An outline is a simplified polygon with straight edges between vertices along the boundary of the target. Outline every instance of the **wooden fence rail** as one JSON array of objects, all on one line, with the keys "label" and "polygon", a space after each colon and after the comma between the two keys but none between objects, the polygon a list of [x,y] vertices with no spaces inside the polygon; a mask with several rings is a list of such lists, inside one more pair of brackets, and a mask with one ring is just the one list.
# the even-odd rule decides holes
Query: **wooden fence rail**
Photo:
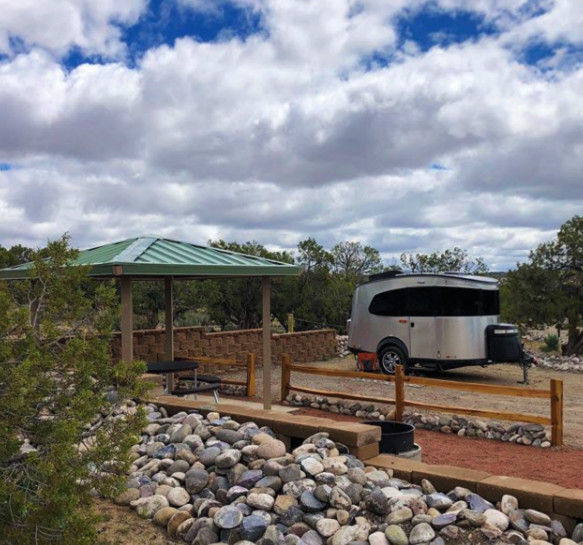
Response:
[{"label": "wooden fence rail", "polygon": [[[446,413],[461,414],[513,421],[534,423],[551,426],[551,443],[556,446],[563,445],[563,384],[561,380],[551,379],[549,390],[459,382],[419,377],[405,376],[402,366],[397,366],[395,376],[360,372],[344,371],[292,364],[289,355],[283,353],[282,358],[281,385],[281,400],[285,399],[292,390],[316,395],[389,404],[395,405],[396,413],[396,420],[401,421],[406,407],[433,410]],[[448,406],[407,400],[405,394],[405,384],[433,387],[506,396],[545,399],[550,400],[550,417],[514,412],[467,408],[459,406]],[[354,393],[316,389],[291,384],[291,371],[307,374],[382,381],[395,383],[395,399],[373,397]]]},{"label": "wooden fence rail", "polygon": [[[210,365],[242,367],[246,368],[246,380],[237,380],[221,378],[221,383],[224,384],[246,386],[246,395],[251,397],[255,395],[256,389],[256,357],[254,353],[248,353],[245,362],[239,362],[235,360],[210,357],[196,357],[192,359],[202,365]],[[186,360],[191,359],[189,358],[178,358],[176,359]]]}]

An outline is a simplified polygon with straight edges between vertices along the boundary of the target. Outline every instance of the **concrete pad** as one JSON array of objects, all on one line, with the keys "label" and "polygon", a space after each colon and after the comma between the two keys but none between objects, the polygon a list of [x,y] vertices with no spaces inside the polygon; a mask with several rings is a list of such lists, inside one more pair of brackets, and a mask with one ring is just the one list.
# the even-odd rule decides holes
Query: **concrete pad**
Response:
[{"label": "concrete pad", "polygon": [[583,519],[583,490],[577,489],[566,489],[556,494],[555,494],[553,502],[555,514],[556,513],[579,519]]},{"label": "concrete pad", "polygon": [[461,486],[475,492],[477,487],[476,483],[491,476],[488,472],[443,465],[429,465],[424,469],[413,470],[412,475],[413,483],[420,484],[423,478],[429,480],[439,491],[448,492],[457,486]]},{"label": "concrete pad", "polygon": [[554,496],[565,490],[564,487],[548,483],[513,477],[501,476],[491,476],[477,483],[477,493],[486,499],[492,502],[499,501],[504,494],[510,494],[516,497],[521,508],[526,508],[535,509],[550,514],[553,512],[553,504]]}]

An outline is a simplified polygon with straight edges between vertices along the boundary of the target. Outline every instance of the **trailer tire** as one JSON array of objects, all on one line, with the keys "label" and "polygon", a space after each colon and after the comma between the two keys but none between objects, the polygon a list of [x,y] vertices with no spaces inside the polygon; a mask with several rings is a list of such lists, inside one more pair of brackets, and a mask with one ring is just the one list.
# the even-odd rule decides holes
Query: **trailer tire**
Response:
[{"label": "trailer tire", "polygon": [[380,350],[378,356],[378,363],[383,373],[390,375],[394,375],[396,371],[396,365],[402,365],[404,369],[405,374],[408,374],[408,361],[403,351],[395,345],[385,345]]}]

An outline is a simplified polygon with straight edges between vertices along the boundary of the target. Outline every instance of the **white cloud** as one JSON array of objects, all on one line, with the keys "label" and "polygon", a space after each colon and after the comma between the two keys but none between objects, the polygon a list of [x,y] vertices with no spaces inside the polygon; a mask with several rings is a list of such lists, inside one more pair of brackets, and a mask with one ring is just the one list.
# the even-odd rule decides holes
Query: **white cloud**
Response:
[{"label": "white cloud", "polygon": [[147,0],[65,0],[53,0],[42,2],[35,0],[0,0],[0,9],[2,16],[0,20],[0,53],[12,55],[15,49],[10,40],[16,38],[29,47],[40,47],[58,56],[66,54],[71,48],[76,47],[88,55],[101,55],[107,57],[116,57],[122,54],[125,48],[120,39],[121,30],[116,24],[131,24],[136,22],[145,9]]},{"label": "white cloud", "polygon": [[[502,34],[424,53],[414,46],[397,52],[394,19],[401,8],[419,6],[422,2],[316,2],[240,0],[240,5],[261,14],[265,33],[202,44],[189,38],[148,51],[134,69],[121,63],[83,64],[67,72],[55,57],[76,46],[107,55],[122,55],[123,48],[113,20],[134,21],[146,7],[141,3],[57,3],[47,16],[46,37],[28,20],[18,19],[13,5],[0,33],[18,35],[34,48],[0,62],[0,162],[19,167],[0,173],[0,243],[40,244],[68,229],[76,245],[85,246],[144,233],[158,233],[203,243],[209,238],[256,239],[268,245],[288,248],[309,235],[330,246],[339,240],[356,239],[379,248],[387,259],[405,252],[435,251],[458,245],[487,258],[494,267],[511,266],[581,208],[579,172],[583,153],[581,100],[583,68],[541,70],[519,63],[509,45],[531,36],[529,25],[545,16],[518,19],[525,2],[481,2],[472,7],[506,26]],[[76,31],[74,16],[59,36],[53,27],[67,9],[92,23]],[[365,60],[378,50],[392,56],[392,64],[367,69]],[[440,0],[441,9],[463,6],[458,0]],[[196,1],[189,8],[207,10],[208,4]],[[557,1],[555,9],[564,14],[565,4]],[[438,163],[446,170],[429,168]]]}]

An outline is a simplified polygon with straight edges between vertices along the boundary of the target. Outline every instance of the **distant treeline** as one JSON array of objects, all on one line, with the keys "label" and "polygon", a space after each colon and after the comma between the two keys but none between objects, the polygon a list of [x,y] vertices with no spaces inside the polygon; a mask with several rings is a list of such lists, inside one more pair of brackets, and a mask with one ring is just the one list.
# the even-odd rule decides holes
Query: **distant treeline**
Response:
[{"label": "distant treeline", "polygon": [[[583,313],[583,218],[575,216],[561,227],[555,240],[540,245],[530,253],[528,262],[507,273],[489,273],[483,258],[470,256],[467,251],[458,247],[428,254],[402,254],[398,263],[383,265],[378,249],[356,242],[341,242],[327,250],[312,237],[299,242],[295,252],[271,251],[255,241],[242,243],[219,240],[209,241],[210,246],[298,265],[302,269],[298,277],[272,278],[272,315],[287,329],[288,315],[293,313],[296,331],[332,326],[344,334],[346,321],[350,315],[352,295],[356,285],[366,280],[369,275],[393,269],[415,272],[455,271],[470,274],[489,274],[501,279],[501,299],[502,319],[528,327],[552,326],[569,331],[569,341],[562,349],[566,354],[583,353],[583,334],[579,330]],[[261,280],[256,278],[229,279],[175,282],[175,325],[215,325],[223,329],[241,329],[261,327]],[[136,282],[134,290],[135,328],[153,328],[163,322],[164,292],[162,282]],[[0,246],[0,267],[12,266],[29,260],[33,250],[19,245],[8,249]]]}]

